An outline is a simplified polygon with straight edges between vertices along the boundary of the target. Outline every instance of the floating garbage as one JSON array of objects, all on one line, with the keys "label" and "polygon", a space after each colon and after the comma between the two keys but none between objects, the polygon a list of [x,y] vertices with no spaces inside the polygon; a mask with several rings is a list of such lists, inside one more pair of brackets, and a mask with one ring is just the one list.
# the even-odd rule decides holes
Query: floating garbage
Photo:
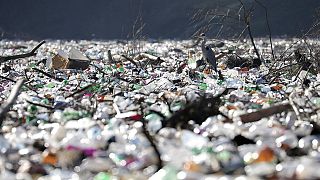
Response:
[{"label": "floating garbage", "polygon": [[[0,68],[0,119],[2,123],[0,137],[0,179],[74,179],[114,180],[121,179],[180,179],[319,179],[320,155],[320,111],[319,76],[314,67],[305,61],[309,54],[302,51],[294,53],[295,45],[286,52],[287,59],[265,64],[254,58],[255,54],[250,50],[250,41],[244,41],[236,43],[227,40],[214,45],[214,49],[224,55],[216,59],[219,73],[206,68],[206,64],[201,58],[201,48],[197,46],[189,47],[190,41],[143,41],[143,46],[136,49],[132,42],[125,43],[117,41],[48,41],[44,44],[31,41],[15,41],[1,40],[0,45],[1,61]],[[294,41],[278,39],[275,43],[277,48],[281,50]],[[266,53],[270,52],[264,42],[256,45]],[[279,58],[280,51],[274,51]],[[37,47],[30,51],[29,47]],[[311,71],[305,70],[307,65]],[[291,66],[292,62],[298,63]]]},{"label": "floating garbage", "polygon": [[72,48],[68,54],[61,50],[59,50],[57,54],[53,57],[48,59],[47,66],[49,68],[51,67],[55,69],[80,69],[84,70],[84,69],[88,68],[89,65],[91,61],[78,50]]}]

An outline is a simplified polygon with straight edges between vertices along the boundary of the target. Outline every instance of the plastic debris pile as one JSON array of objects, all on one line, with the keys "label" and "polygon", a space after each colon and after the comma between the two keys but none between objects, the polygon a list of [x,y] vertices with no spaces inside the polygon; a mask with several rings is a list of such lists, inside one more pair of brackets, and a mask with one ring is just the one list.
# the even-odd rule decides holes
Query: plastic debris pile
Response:
[{"label": "plastic debris pile", "polygon": [[[189,41],[143,41],[139,43],[115,41],[106,42],[94,41],[49,41],[39,48],[36,56],[9,61],[1,64],[0,91],[0,103],[4,104],[18,79],[26,80],[15,103],[2,122],[0,141],[0,179],[37,179],[41,180],[58,179],[92,179],[96,180],[127,179],[173,180],[178,179],[277,179],[319,179],[320,157],[320,131],[319,120],[320,96],[319,92],[320,76],[303,71],[296,76],[274,73],[271,77],[270,64],[254,67],[250,65],[239,65],[232,61],[235,54],[240,54],[248,59],[254,54],[248,42],[235,43],[227,41],[219,44],[213,44],[215,51],[223,52],[228,55],[218,60],[218,67],[225,79],[219,79],[216,74],[197,62],[201,57],[199,46],[188,47]],[[28,52],[37,42],[8,41],[1,40],[0,44],[2,56]],[[279,52],[287,47],[292,41],[276,40],[275,46]],[[258,45],[264,55],[270,53],[262,39]],[[70,65],[69,61],[79,58],[81,62]],[[293,57],[292,52],[288,51],[288,62]],[[280,63],[272,66],[280,68],[286,65]]]}]

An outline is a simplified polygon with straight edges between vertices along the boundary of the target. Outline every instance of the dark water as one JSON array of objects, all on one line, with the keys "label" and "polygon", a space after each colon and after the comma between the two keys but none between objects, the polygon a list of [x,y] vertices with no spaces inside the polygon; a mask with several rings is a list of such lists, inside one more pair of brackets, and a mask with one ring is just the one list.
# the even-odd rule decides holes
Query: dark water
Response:
[{"label": "dark water", "polygon": [[[200,28],[205,27],[210,18],[216,15],[226,14],[228,11],[234,18],[238,18],[235,14],[240,7],[239,1],[235,0],[224,1],[220,0],[123,0],[98,0],[94,1],[80,0],[72,0],[64,1],[60,0],[52,1],[43,1],[39,0],[27,1],[10,0],[10,1],[0,0],[0,37],[5,38],[40,39],[46,38],[61,39],[123,39],[135,37],[160,38],[188,38]],[[309,28],[313,22],[315,14],[315,8],[320,7],[320,1],[314,0],[283,0],[279,1],[275,0],[261,0],[268,9],[269,21],[273,36],[281,36],[285,35],[292,36],[300,35],[305,30]],[[210,31],[211,37],[218,36],[232,36],[241,32],[244,26],[243,22],[227,19],[223,20],[218,15],[212,22]],[[262,7],[254,3],[254,9],[252,19],[252,23],[254,36],[267,36],[265,16],[265,12]],[[200,11],[202,15],[193,20],[192,16]],[[205,19],[204,14],[210,10],[214,11]],[[137,32],[140,27],[144,27],[140,33],[133,35],[133,32]]]}]

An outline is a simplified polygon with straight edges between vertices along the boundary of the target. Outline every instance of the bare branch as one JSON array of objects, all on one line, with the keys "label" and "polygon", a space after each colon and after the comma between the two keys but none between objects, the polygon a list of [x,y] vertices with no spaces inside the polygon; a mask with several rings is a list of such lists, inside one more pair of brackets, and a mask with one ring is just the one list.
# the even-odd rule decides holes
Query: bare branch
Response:
[{"label": "bare branch", "polygon": [[96,84],[90,84],[84,87],[79,90],[78,90],[67,96],[65,97],[67,98],[75,96],[75,95],[80,93],[90,88]]},{"label": "bare branch", "polygon": [[[11,82],[16,83],[17,83],[17,81],[7,77],[0,75],[0,78],[3,79],[4,79]],[[38,92],[34,90],[35,89],[30,86],[25,84],[24,85],[24,86],[31,90],[35,92]]]},{"label": "bare branch", "polygon": [[258,111],[246,114],[240,115],[241,121],[244,123],[254,122],[266,117],[276,114],[286,111],[291,110],[292,108],[292,106],[288,103],[284,104],[283,104],[270,107],[271,108],[262,109]]},{"label": "bare branch", "polygon": [[5,118],[7,113],[13,105],[15,102],[25,81],[25,80],[21,79],[23,80],[18,80],[14,87],[13,87],[11,92],[6,102],[2,104],[2,106],[0,108],[0,126],[2,126],[2,124]]},{"label": "bare branch", "polygon": [[44,71],[37,68],[31,68],[34,70],[50,78],[60,81],[60,82],[64,80],[61,78],[57,78],[50,74]]},{"label": "bare branch", "polygon": [[157,147],[157,146],[154,141],[154,139],[150,134],[147,129],[145,120],[143,118],[142,123],[143,123],[142,128],[143,134],[144,134],[151,145],[153,147],[154,151],[156,154],[158,160],[157,167],[158,165],[157,170],[158,172],[163,166],[163,162],[161,158],[161,154]]},{"label": "bare branch", "polygon": [[251,10],[247,10],[246,7],[242,1],[243,0],[238,0],[242,6],[243,10],[244,21],[247,26],[248,33],[252,44],[254,48],[257,58],[260,58],[258,59],[262,60],[258,50],[255,44],[251,29],[251,23],[250,25],[251,21],[250,17],[251,15],[253,10],[253,6],[249,9]]},{"label": "bare branch", "polygon": [[7,61],[16,59],[29,57],[34,56],[36,55],[36,51],[41,45],[45,43],[45,41],[40,42],[35,48],[34,48],[28,53],[16,55],[8,56],[0,56],[0,63],[6,62]]},{"label": "bare branch", "polygon": [[268,14],[268,10],[266,6],[259,1],[257,0],[255,0],[256,3],[260,5],[260,6],[264,8],[265,12],[266,23],[267,25],[269,35],[269,39],[271,47],[271,52],[273,60],[277,59],[276,58],[274,52],[272,38],[271,30],[270,28]]}]

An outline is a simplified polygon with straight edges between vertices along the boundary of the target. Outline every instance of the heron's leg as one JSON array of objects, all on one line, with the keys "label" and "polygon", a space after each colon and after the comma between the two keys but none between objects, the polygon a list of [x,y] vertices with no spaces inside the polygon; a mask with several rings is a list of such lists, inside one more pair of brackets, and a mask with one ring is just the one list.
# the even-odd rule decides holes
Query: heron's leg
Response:
[{"label": "heron's leg", "polygon": [[206,65],[203,71],[204,71],[204,73],[208,74],[212,74],[212,66],[210,65]]},{"label": "heron's leg", "polygon": [[[213,65],[209,65],[209,69],[210,67],[209,72],[211,73],[208,73],[214,75],[212,76],[221,80],[225,79],[224,78],[220,70],[216,69],[218,68],[211,66]],[[213,71],[214,69],[214,74],[212,73]]]},{"label": "heron's leg", "polygon": [[216,66],[215,65],[214,70],[218,75],[218,70]]}]

